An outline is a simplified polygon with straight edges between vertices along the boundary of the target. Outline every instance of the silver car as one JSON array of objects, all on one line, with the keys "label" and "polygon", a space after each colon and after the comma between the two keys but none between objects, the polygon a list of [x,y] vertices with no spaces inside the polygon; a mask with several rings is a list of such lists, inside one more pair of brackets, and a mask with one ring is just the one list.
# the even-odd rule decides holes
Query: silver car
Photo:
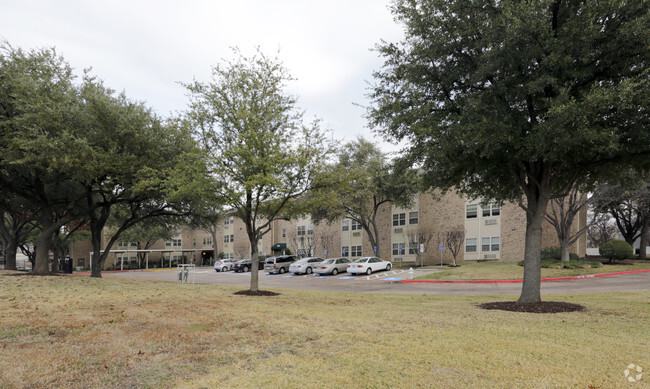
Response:
[{"label": "silver car", "polygon": [[217,272],[225,272],[233,269],[234,265],[236,261],[233,259],[223,259],[216,261],[214,265],[214,270]]},{"label": "silver car", "polygon": [[347,271],[347,267],[351,262],[346,258],[331,258],[325,260],[316,266],[314,268],[314,272],[320,275],[324,275],[329,274],[336,275],[339,273]]},{"label": "silver car", "polygon": [[316,266],[320,264],[324,260],[318,257],[307,257],[299,260],[291,264],[289,268],[289,272],[296,274],[311,274]]}]

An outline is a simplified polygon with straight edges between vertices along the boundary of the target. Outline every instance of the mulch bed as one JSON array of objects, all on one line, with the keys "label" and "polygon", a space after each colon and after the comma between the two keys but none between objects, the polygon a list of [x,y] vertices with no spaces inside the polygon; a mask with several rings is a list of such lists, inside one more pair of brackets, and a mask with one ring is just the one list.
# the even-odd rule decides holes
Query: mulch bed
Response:
[{"label": "mulch bed", "polygon": [[582,311],[586,308],[581,305],[564,302],[546,301],[534,303],[521,303],[510,301],[506,301],[504,302],[494,302],[479,304],[478,307],[483,309],[496,310],[502,310],[515,312],[536,313],[556,313]]},{"label": "mulch bed", "polygon": [[276,296],[281,294],[279,293],[269,291],[259,290],[257,291],[244,290],[233,293],[236,295],[257,296]]}]

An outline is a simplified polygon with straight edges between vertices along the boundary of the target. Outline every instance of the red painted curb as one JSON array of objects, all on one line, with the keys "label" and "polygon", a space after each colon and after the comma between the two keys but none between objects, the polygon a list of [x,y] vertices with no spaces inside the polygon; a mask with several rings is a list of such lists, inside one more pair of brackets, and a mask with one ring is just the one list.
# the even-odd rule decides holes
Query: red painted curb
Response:
[{"label": "red painted curb", "polygon": [[[650,272],[650,269],[646,269],[642,270],[637,270],[618,272],[586,275],[562,277],[546,278],[541,279],[542,282],[546,282],[561,281],[583,279],[611,276],[629,274],[643,273]],[[472,284],[479,283],[477,284],[486,283],[522,283],[524,280],[402,280],[401,283],[468,283]]]}]

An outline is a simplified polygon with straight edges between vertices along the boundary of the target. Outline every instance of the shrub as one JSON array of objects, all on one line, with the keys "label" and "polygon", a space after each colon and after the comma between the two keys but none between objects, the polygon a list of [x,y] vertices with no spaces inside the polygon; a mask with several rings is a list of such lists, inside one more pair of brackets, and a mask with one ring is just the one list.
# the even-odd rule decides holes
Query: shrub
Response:
[{"label": "shrub", "polygon": [[600,256],[609,260],[609,263],[611,263],[615,260],[622,260],[631,257],[633,253],[633,247],[625,241],[618,239],[614,239],[605,243],[599,247]]},{"label": "shrub", "polygon": [[570,258],[570,261],[578,261],[579,259],[579,258],[578,254],[572,253],[569,254]]},{"label": "shrub", "polygon": [[541,258],[542,260],[547,259],[555,259],[559,260],[561,257],[561,251],[560,247],[546,247],[541,250]]}]

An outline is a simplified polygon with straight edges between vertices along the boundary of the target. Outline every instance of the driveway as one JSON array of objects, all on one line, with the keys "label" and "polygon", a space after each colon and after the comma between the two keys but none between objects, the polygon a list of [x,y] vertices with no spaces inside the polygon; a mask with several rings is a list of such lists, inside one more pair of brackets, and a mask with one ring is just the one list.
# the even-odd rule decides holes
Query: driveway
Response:
[{"label": "driveway", "polygon": [[[259,273],[259,289],[290,289],[323,291],[406,294],[432,294],[477,295],[481,294],[498,295],[520,295],[522,285],[511,283],[501,284],[497,283],[481,284],[423,284],[401,283],[400,280],[409,278],[408,272],[399,269],[389,272],[379,272],[370,277],[365,276],[351,276],[344,273],[339,275],[326,277],[309,275],[268,275],[261,271]],[[605,292],[650,290],[650,273],[639,273],[565,281],[543,282],[541,286],[541,294],[559,294]],[[239,286],[247,289],[250,284],[250,273],[217,273],[210,268],[199,268],[194,274],[194,283]],[[178,270],[168,270],[132,272],[104,273],[103,276],[172,281],[178,282]],[[415,277],[420,276],[425,272],[417,271]]]}]

